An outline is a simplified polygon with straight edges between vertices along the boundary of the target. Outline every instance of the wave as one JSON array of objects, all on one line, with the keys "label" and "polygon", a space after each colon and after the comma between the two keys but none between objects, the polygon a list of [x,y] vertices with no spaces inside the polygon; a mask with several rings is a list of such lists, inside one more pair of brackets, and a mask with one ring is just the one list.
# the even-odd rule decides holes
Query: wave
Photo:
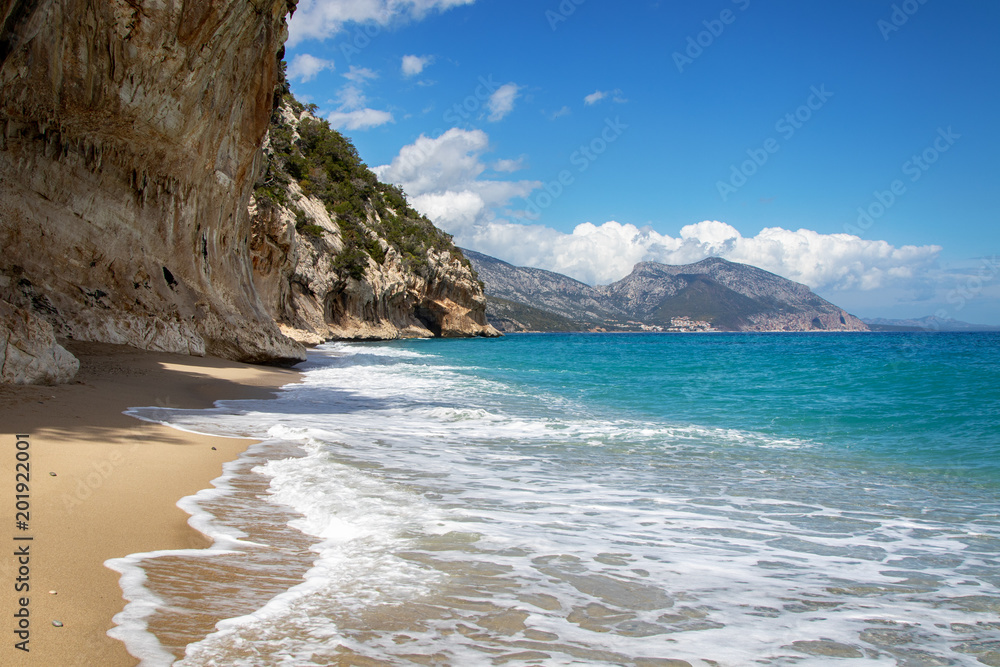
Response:
[{"label": "wave", "polygon": [[[831,657],[862,658],[869,664],[898,664],[920,659],[954,665],[987,651],[1000,598],[989,562],[1000,546],[1000,514],[995,499],[950,493],[829,456],[822,443],[734,429],[619,417],[562,396],[539,393],[434,353],[431,346],[333,344],[313,356],[304,380],[269,402],[226,402],[209,411],[135,409],[132,414],[198,432],[269,438],[226,471],[214,490],[184,502],[195,523],[216,539],[216,552],[238,552],[244,560],[261,559],[247,587],[271,585],[244,612],[228,615],[184,649],[183,665],[335,664],[357,660],[488,664],[484,656],[549,664],[605,664],[659,658],[739,664],[825,664]],[[159,649],[147,636],[148,619],[176,600],[149,590],[141,574],[166,557],[191,558],[188,553],[160,552],[119,559],[129,603],[116,634],[153,662],[182,648]],[[294,556],[301,565],[283,587],[268,578]],[[283,558],[264,558],[296,539],[302,538]],[[262,523],[276,527],[266,536],[253,533]]]}]

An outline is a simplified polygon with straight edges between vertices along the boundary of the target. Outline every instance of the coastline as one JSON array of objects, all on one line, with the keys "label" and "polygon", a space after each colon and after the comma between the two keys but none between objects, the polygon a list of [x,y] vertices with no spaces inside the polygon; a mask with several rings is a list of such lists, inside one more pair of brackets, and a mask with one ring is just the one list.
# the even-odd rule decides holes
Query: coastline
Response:
[{"label": "coastline", "polygon": [[[183,408],[209,408],[216,400],[270,398],[281,386],[299,381],[299,371],[251,365],[214,358],[142,351],[124,346],[69,341],[65,346],[81,360],[81,369],[74,382],[64,386],[0,386],[0,421],[3,425],[3,459],[0,465],[3,481],[6,552],[27,544],[30,551],[30,591],[15,593],[18,563],[12,554],[0,559],[4,593],[0,598],[5,633],[0,650],[0,663],[7,665],[79,665],[132,666],[138,664],[121,642],[105,635],[125,603],[118,582],[119,574],[102,565],[106,560],[145,551],[208,547],[210,540],[187,524],[188,514],[175,505],[181,498],[211,486],[210,481],[222,474],[222,465],[237,458],[253,441],[244,439],[222,438],[183,432],[121,414],[129,407],[156,405]],[[30,529],[15,536],[15,434],[29,434],[30,470]],[[12,623],[23,595],[29,602],[29,653],[18,649]],[[31,536],[31,541],[13,541],[18,536]]]}]

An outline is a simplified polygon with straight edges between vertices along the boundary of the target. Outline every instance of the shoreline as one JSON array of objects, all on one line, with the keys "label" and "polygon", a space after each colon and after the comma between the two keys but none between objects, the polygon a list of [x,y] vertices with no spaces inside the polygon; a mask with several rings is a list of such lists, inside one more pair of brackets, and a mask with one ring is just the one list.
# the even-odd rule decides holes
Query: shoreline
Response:
[{"label": "shoreline", "polygon": [[[209,487],[225,463],[235,460],[254,440],[199,435],[123,415],[126,408],[155,405],[182,408],[209,408],[218,400],[273,398],[281,386],[299,381],[300,371],[252,365],[215,358],[142,351],[126,346],[69,341],[64,345],[82,361],[75,382],[62,386],[0,386],[0,422],[3,426],[2,492],[8,552],[27,544],[30,553],[28,591],[14,592],[18,563],[12,554],[0,559],[4,593],[0,598],[0,610],[7,622],[0,650],[0,663],[13,666],[39,665],[129,667],[139,664],[121,642],[105,634],[114,625],[111,618],[125,607],[118,573],[104,566],[104,561],[138,552],[208,547],[211,541],[187,524],[189,515],[175,504],[182,498]],[[15,536],[15,434],[28,434],[30,523],[27,531]],[[12,623],[23,598],[28,599],[28,653],[18,649]]]}]

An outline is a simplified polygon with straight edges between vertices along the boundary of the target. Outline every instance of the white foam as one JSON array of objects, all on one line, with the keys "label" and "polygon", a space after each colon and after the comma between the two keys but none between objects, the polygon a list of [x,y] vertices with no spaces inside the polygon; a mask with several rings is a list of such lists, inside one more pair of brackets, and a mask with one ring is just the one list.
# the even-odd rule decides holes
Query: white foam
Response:
[{"label": "white foam", "polygon": [[[202,507],[207,503],[233,493],[232,480],[235,470],[241,464],[238,460],[223,464],[223,475],[212,481],[212,488],[204,489],[193,495],[182,498],[176,505],[190,515],[187,523],[213,541],[208,549],[160,550],[134,554],[105,561],[105,566],[121,574],[119,584],[128,603],[113,619],[115,626],[106,634],[122,641],[131,655],[139,659],[142,667],[156,667],[173,664],[174,658],[148,630],[147,619],[163,605],[163,601],[146,587],[147,577],[142,565],[151,560],[163,557],[178,557],[201,558],[233,553],[238,549],[256,544],[246,540],[244,532],[218,522],[214,516]],[[253,445],[247,450],[248,455],[258,453],[268,446],[266,442]]]},{"label": "white foam", "polygon": [[[290,526],[316,538],[316,561],[303,582],[250,614],[220,623],[216,633],[189,647],[184,664],[300,664],[339,645],[382,661],[399,653],[395,632],[368,631],[358,643],[352,621],[378,605],[426,604],[456,594],[453,571],[477,564],[503,570],[464,592],[474,603],[527,612],[529,627],[558,635],[558,644],[597,648],[630,656],[668,656],[700,664],[707,657],[725,664],[820,665],[830,660],[807,653],[808,641],[866,651],[865,664],[896,664],[899,650],[924,650],[949,664],[964,664],[951,647],[969,639],[949,626],[989,621],[993,616],[952,602],[973,595],[1000,599],[988,552],[976,552],[965,545],[971,533],[1000,540],[996,508],[824,458],[822,443],[688,424],[674,424],[595,416],[561,398],[542,396],[436,362],[429,344],[419,352],[395,346],[334,344],[312,357],[305,379],[271,402],[229,402],[212,411],[134,412],[200,432],[225,432],[296,441],[307,455],[270,461],[255,470],[271,478],[268,501],[296,510]],[[475,640],[455,631],[459,623],[476,627],[480,612],[457,608],[451,617],[408,632],[405,653],[446,653],[453,664],[481,664],[476,640],[502,647],[503,637]],[[596,633],[569,613],[600,604],[630,617]],[[143,603],[121,620],[139,635],[142,611],[158,603],[141,595],[142,579],[132,577],[128,594]],[[201,517],[223,544],[238,544],[242,536]],[[560,609],[535,607],[521,597],[551,595]],[[553,649],[549,665],[589,663]],[[902,628],[918,640],[872,643]],[[929,493],[947,517],[924,513]]]}]

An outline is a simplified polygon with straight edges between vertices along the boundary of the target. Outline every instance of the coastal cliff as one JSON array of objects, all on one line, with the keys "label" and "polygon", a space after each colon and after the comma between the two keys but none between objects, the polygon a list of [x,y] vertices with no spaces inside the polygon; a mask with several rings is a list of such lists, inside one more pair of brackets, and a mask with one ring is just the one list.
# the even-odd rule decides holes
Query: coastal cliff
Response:
[{"label": "coastal cliff", "polygon": [[362,163],[352,143],[293,99],[286,89],[281,107],[275,111],[265,148],[266,166],[251,204],[254,279],[265,306],[287,335],[309,344],[333,338],[370,340],[412,337],[456,337],[500,335],[485,320],[486,301],[481,285],[470,264],[447,235],[409,206],[401,189],[379,182],[373,173]]},{"label": "coastal cliff", "polygon": [[0,300],[47,322],[58,336],[198,355],[208,353],[241,361],[283,363],[304,359],[304,348],[283,336],[257,297],[251,274],[249,200],[261,164],[260,146],[267,130],[278,75],[277,56],[286,36],[285,17],[296,3],[285,0],[203,0],[197,3],[89,2],[82,0],[0,0],[0,245]]},{"label": "coastal cliff", "polygon": [[[304,359],[304,347],[282,333],[282,328],[311,343],[334,337],[384,338],[405,335],[470,335],[495,333],[485,322],[482,288],[459,254],[442,245],[424,248],[415,271],[391,243],[369,263],[355,252],[336,260],[345,244],[339,216],[323,218],[324,203],[305,194],[295,210],[254,197],[269,161],[262,148],[282,93],[281,59],[288,15],[298,0],[211,0],[159,3],[137,0],[0,0],[0,245],[0,382],[61,382],[74,376],[76,360],[55,341],[59,338],[125,344],[142,349],[221,357],[257,363],[288,364]],[[372,199],[370,211],[351,230],[376,230],[383,222]],[[306,211],[306,229],[295,230],[298,210]]]}]

